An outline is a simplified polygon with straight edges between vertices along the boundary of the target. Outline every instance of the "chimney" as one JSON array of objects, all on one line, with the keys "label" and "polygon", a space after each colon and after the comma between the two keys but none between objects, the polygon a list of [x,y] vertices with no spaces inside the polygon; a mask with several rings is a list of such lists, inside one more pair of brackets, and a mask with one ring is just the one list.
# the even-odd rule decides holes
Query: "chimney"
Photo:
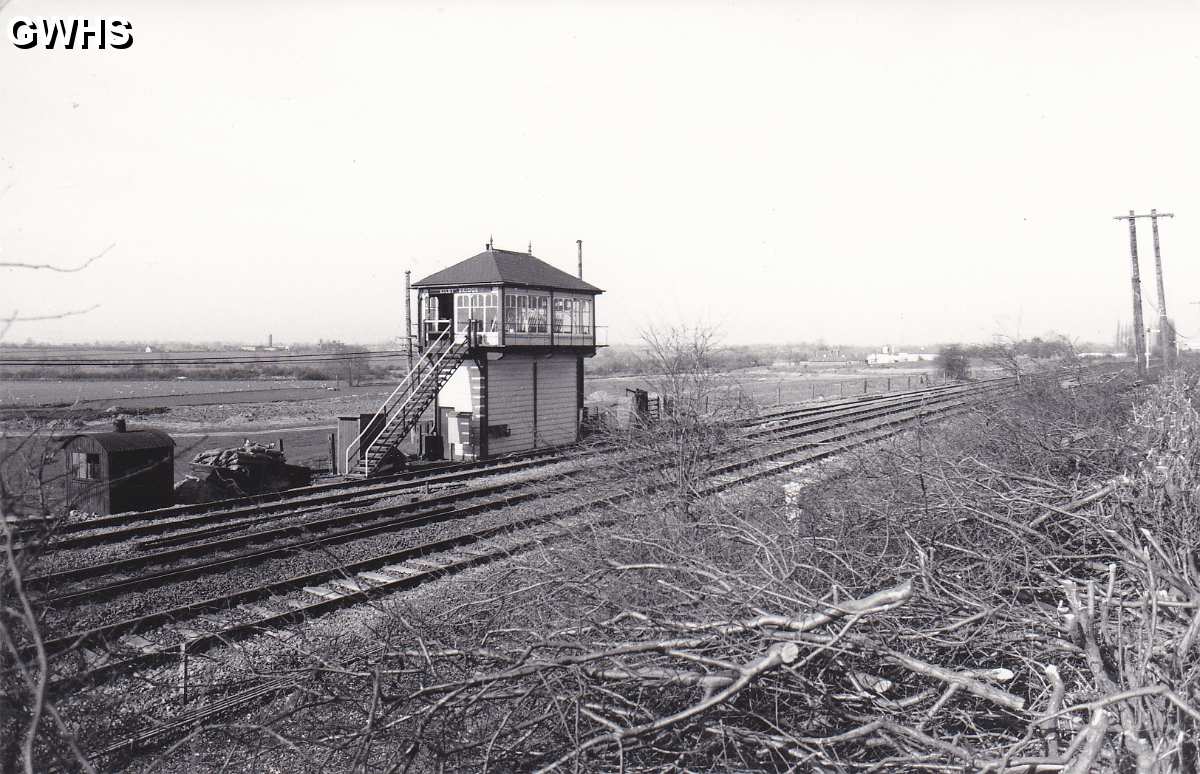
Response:
[{"label": "chimney", "polygon": [[581,281],[583,278],[583,263],[582,240],[577,240],[578,264],[578,277]]},{"label": "chimney", "polygon": [[113,420],[113,426],[114,432],[120,433],[124,433],[127,431],[126,422],[125,418],[120,417]]}]

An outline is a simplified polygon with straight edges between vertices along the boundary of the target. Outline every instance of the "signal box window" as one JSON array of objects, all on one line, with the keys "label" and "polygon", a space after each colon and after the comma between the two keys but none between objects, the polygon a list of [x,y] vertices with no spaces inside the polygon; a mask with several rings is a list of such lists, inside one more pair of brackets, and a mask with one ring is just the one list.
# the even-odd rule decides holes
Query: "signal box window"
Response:
[{"label": "signal box window", "polygon": [[455,322],[455,329],[457,333],[466,333],[469,321],[473,320],[481,322],[481,330],[485,332],[494,332],[498,330],[498,312],[497,293],[460,293],[456,295]]},{"label": "signal box window", "polygon": [[515,293],[506,293],[505,300],[505,329],[506,333],[523,334],[544,334],[548,331],[549,305],[549,297],[544,295]]}]

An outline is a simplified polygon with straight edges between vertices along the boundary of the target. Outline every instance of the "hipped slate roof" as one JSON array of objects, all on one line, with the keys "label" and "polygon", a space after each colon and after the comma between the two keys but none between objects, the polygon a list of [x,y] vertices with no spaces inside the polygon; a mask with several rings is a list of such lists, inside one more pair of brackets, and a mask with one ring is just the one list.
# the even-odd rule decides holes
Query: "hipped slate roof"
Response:
[{"label": "hipped slate roof", "polygon": [[487,285],[515,285],[598,294],[602,290],[529,254],[497,249],[489,249],[413,283],[414,287]]},{"label": "hipped slate roof", "polygon": [[131,451],[161,448],[174,446],[174,440],[167,434],[158,430],[146,428],[119,432],[110,432],[73,435],[62,440],[63,447],[76,438],[88,438],[96,442],[105,450],[111,452]]}]

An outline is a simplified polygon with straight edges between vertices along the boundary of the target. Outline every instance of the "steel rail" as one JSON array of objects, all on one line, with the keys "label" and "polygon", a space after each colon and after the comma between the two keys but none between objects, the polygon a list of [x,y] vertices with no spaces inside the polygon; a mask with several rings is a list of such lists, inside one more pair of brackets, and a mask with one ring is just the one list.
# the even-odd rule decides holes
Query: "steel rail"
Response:
[{"label": "steel rail", "polygon": [[[514,494],[509,491],[543,486],[542,478],[518,482],[509,482],[461,490],[419,501],[348,513],[314,521],[301,522],[231,537],[219,538],[184,547],[167,548],[100,564],[95,564],[28,578],[25,584],[33,588],[54,587],[74,581],[161,564],[203,553],[210,553],[288,537],[301,539],[237,556],[203,561],[181,568],[119,581],[101,587],[57,594],[38,599],[39,607],[111,595],[129,589],[186,578],[225,568],[240,561],[258,560],[290,551],[349,540],[392,529],[418,526],[454,516],[442,513],[431,514],[426,509],[470,499],[506,494],[496,502],[484,502],[484,506],[507,505],[550,494],[540,490]],[[865,419],[933,401],[947,400],[945,395],[932,397],[922,396],[890,401],[885,405],[848,406],[829,416],[810,417],[787,426],[765,429],[778,440],[816,432],[857,419]],[[331,529],[353,522],[355,527],[316,538],[310,536],[314,531]],[[554,479],[559,482],[584,474],[582,470],[555,473]],[[363,520],[386,520],[382,524],[362,525]],[[400,519],[389,518],[414,511],[419,513]]]},{"label": "steel rail", "polygon": [[[275,492],[247,495],[198,504],[187,504],[102,517],[81,521],[70,521],[63,517],[39,520],[31,529],[18,529],[18,534],[50,532],[52,536],[101,530],[144,522],[161,522],[168,528],[177,523],[173,517],[212,514],[214,518],[229,518],[248,513],[266,513],[273,506],[290,507],[290,503],[316,495],[350,489],[367,491],[394,485],[406,486],[425,483],[430,477],[439,477],[450,472],[480,471],[482,476],[492,468],[532,458],[552,457],[578,449],[577,443],[549,448],[526,451],[487,460],[447,463],[375,478],[331,482]],[[942,385],[915,390],[858,396],[761,414],[742,423],[747,426],[774,421],[779,417],[828,412],[840,406],[866,402],[878,402],[920,394],[929,394],[948,389],[961,389],[964,385]],[[54,540],[45,546],[52,548],[86,544],[87,539],[101,539],[101,534],[91,538],[82,538],[75,542],[68,538]],[[146,531],[154,530],[155,526],[146,526]]]},{"label": "steel rail", "polygon": [[[309,503],[335,502],[350,489],[349,495],[387,489],[402,489],[446,480],[443,476],[487,475],[495,468],[517,465],[562,455],[564,446],[551,449],[540,449],[487,460],[446,464],[367,480],[339,481],[277,492],[231,498],[203,504],[183,505],[74,522],[41,522],[36,529],[22,533],[50,532],[50,540],[39,548],[53,549],[106,542],[107,535],[122,537],[135,534],[151,534],[172,529],[181,524],[199,524],[242,516],[264,514]],[[92,531],[97,534],[54,539],[56,535]],[[564,447],[569,452],[573,447]]]},{"label": "steel rail", "polygon": [[159,521],[68,538],[48,543],[45,548],[53,551],[99,545],[176,531],[182,531],[214,524],[218,527],[243,528],[277,521],[281,514],[297,516],[351,503],[367,503],[404,494],[418,488],[522,471],[570,460],[571,451],[556,450],[556,452],[540,454],[534,459],[509,460],[484,466],[365,486],[360,482],[358,487],[348,491],[341,490],[282,500],[266,505],[232,511],[207,513],[169,521]]},{"label": "steel rail", "polygon": [[[81,522],[41,521],[37,527],[18,532],[24,537],[48,533],[51,537],[39,549],[56,550],[105,544],[139,536],[150,535],[209,524],[250,524],[267,521],[266,516],[281,512],[292,516],[315,510],[329,504],[345,504],[353,499],[381,499],[414,487],[459,481],[550,465],[574,454],[591,454],[597,449],[580,450],[578,443],[548,449],[534,450],[488,460],[449,464],[367,480],[344,481],[229,499],[204,504],[173,506],[167,508],[124,514]],[[844,406],[886,403],[918,395],[965,389],[963,385],[944,385],[919,390],[862,396],[766,414],[740,423],[744,426],[775,423],[785,418],[830,413]],[[55,537],[64,533],[75,534],[71,537]],[[13,550],[19,552],[25,547],[19,544]],[[975,387],[984,383],[978,382],[965,387]]]},{"label": "steel rail", "polygon": [[[141,631],[204,611],[227,609],[237,605],[270,597],[303,585],[321,582],[411,558],[441,551],[550,520],[558,519],[615,501],[613,497],[605,496],[547,514],[516,521],[483,530],[475,531],[359,561],[203,601],[151,613],[124,621],[48,640],[44,646],[48,654],[56,654],[73,647]],[[913,406],[879,416],[859,418],[854,425],[843,424],[808,433],[820,432],[837,433],[832,437],[803,443],[724,465],[713,470],[710,475],[716,477],[769,461],[810,451],[802,460],[790,462],[788,468],[842,452],[856,444],[850,439],[882,429],[884,435],[896,433],[896,427],[919,417],[959,409],[968,402],[964,397],[951,402]],[[473,509],[487,508],[488,504],[476,504]],[[896,412],[912,416],[895,417]],[[868,427],[860,426],[865,422],[873,422]],[[757,477],[771,474],[753,474]]]}]

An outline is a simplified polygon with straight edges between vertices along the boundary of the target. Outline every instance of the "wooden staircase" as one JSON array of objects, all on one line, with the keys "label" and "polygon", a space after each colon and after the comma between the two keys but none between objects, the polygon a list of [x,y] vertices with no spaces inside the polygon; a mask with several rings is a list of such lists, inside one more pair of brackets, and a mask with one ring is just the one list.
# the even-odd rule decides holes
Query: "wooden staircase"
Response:
[{"label": "wooden staircase", "polygon": [[423,352],[411,370],[379,409],[363,431],[350,444],[346,451],[346,470],[351,477],[366,478],[376,473],[384,460],[406,437],[445,384],[465,359],[470,349],[469,336],[456,341],[452,329],[447,329]]}]

